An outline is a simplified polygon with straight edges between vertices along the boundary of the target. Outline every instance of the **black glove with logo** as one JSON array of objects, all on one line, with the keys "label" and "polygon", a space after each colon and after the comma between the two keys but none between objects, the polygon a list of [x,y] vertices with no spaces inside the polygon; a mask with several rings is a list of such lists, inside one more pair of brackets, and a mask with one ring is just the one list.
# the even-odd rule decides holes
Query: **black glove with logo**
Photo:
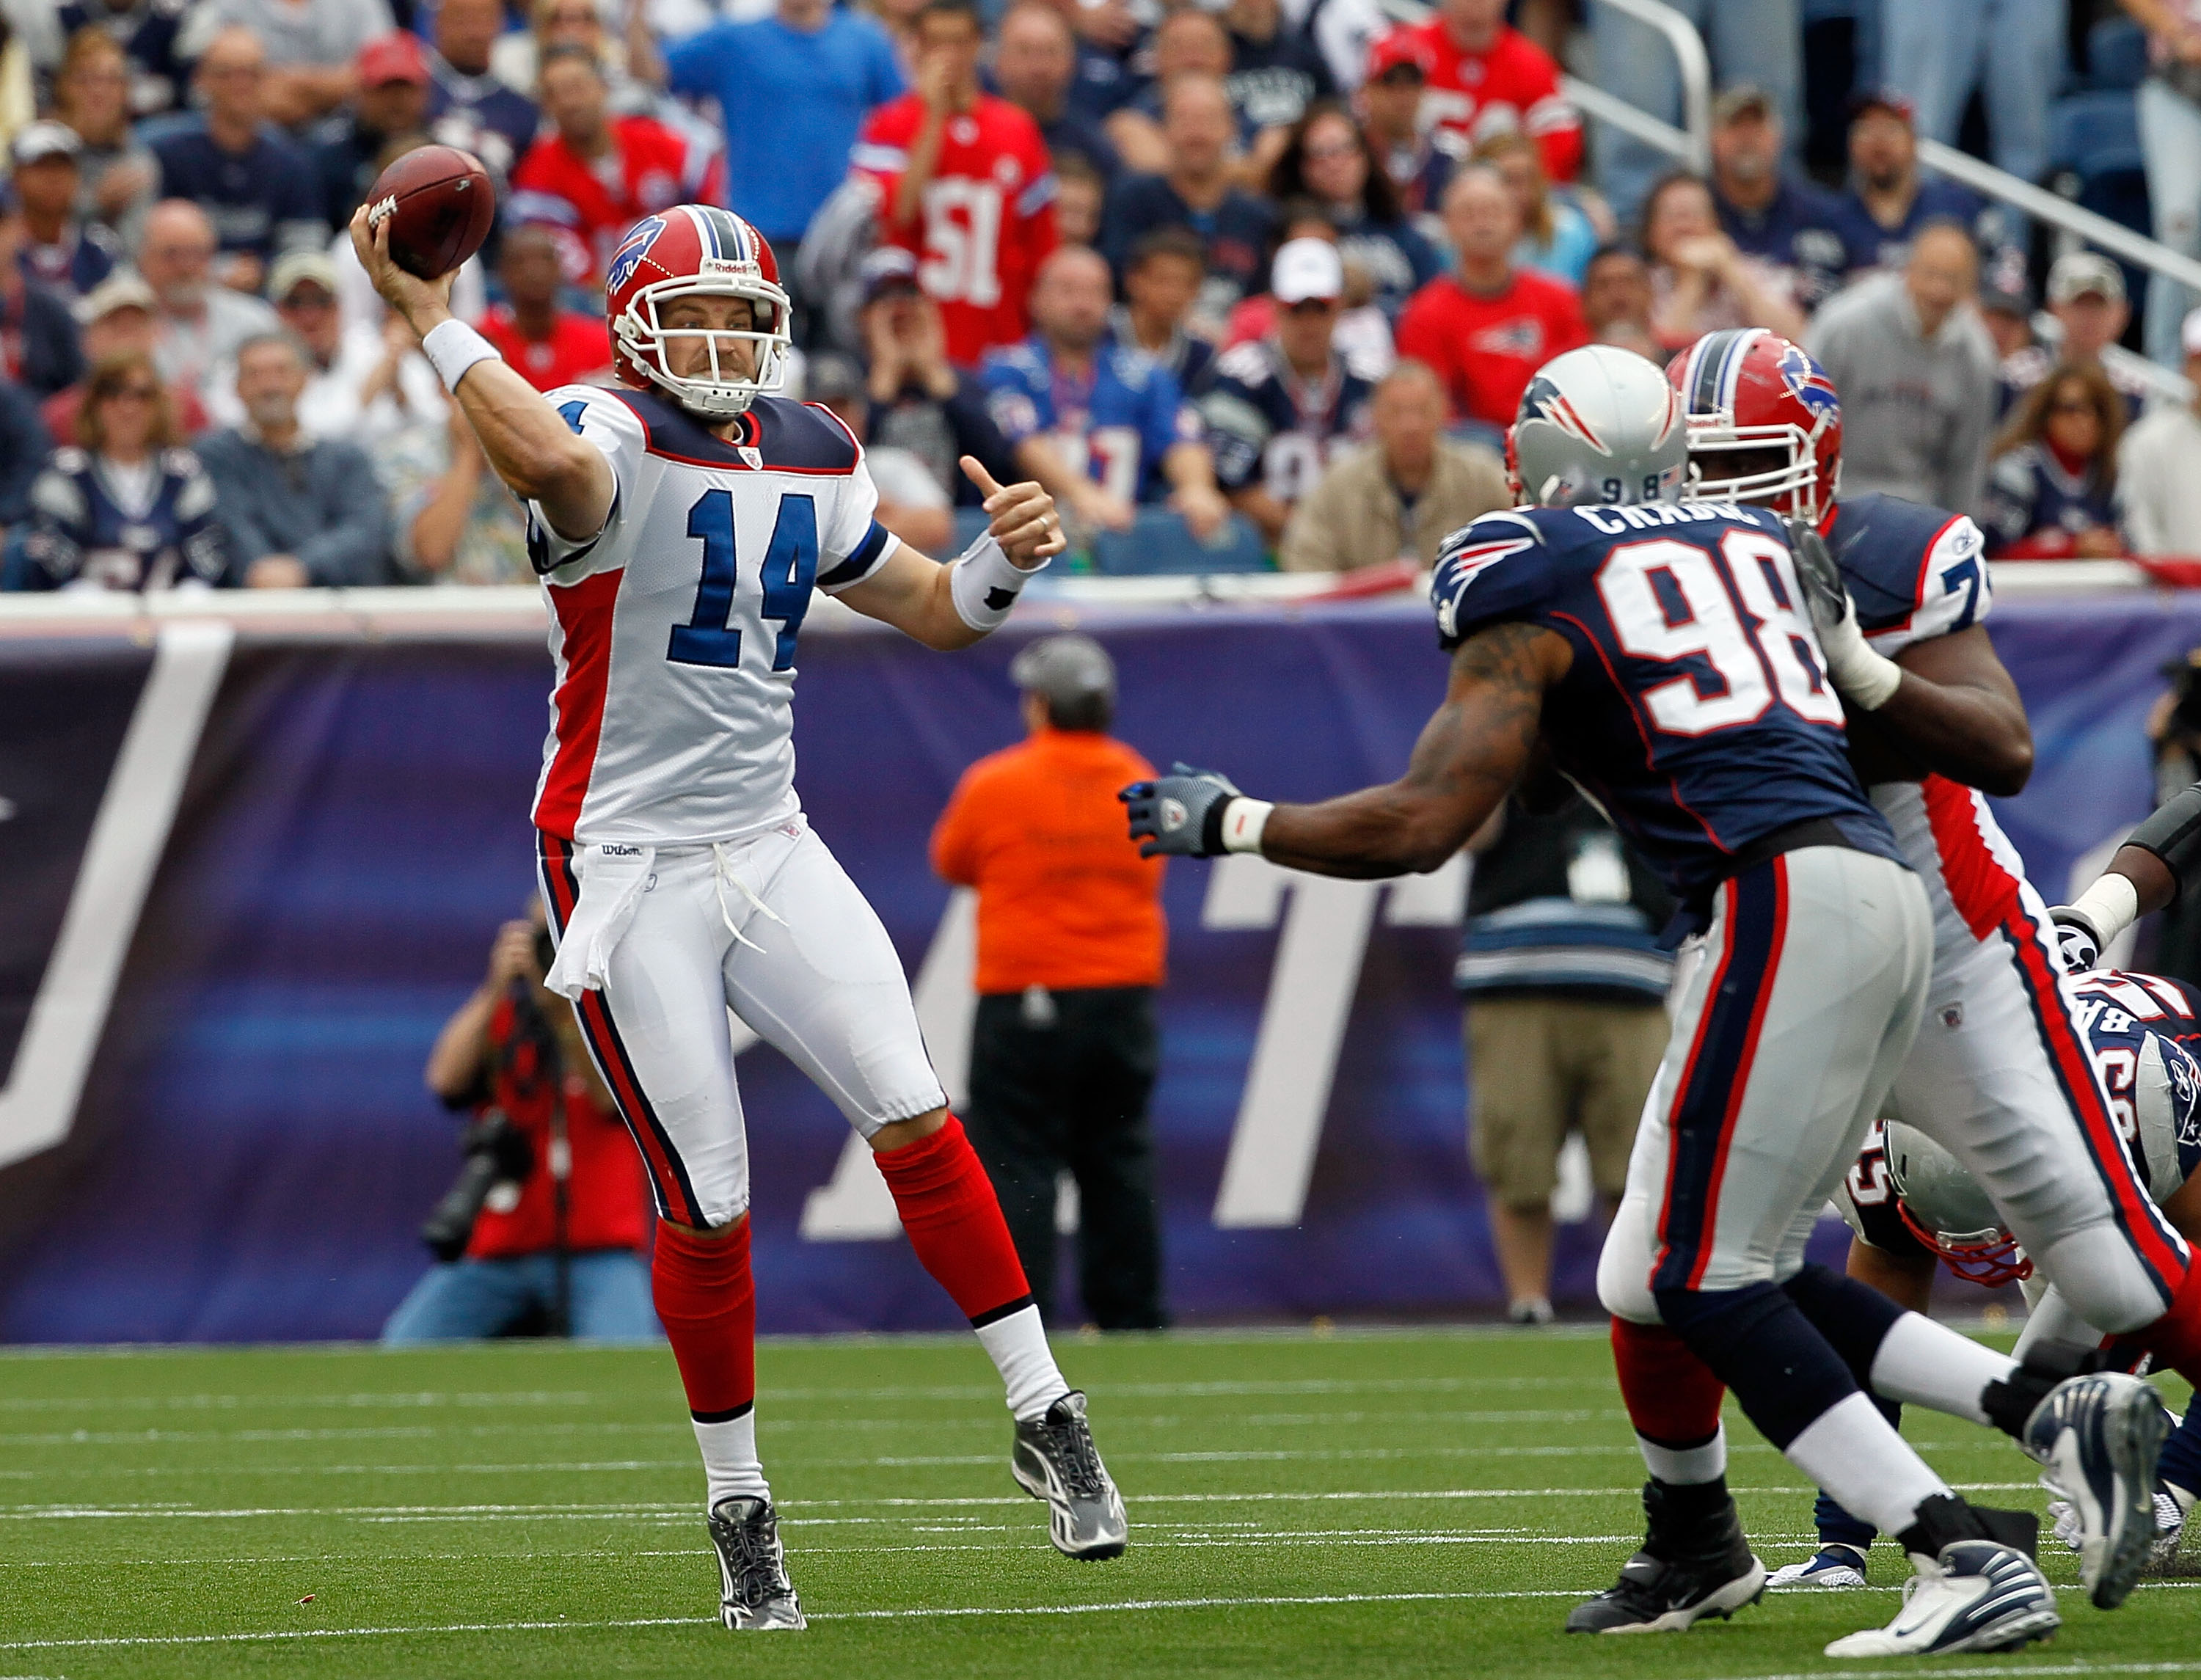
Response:
[{"label": "black glove with logo", "polygon": [[1211,857],[1223,854],[1222,822],[1230,802],[1242,794],[1224,775],[1176,762],[1167,776],[1129,784],[1118,796],[1127,805],[1130,836],[1148,843],[1141,846],[1141,856],[1171,855]]}]

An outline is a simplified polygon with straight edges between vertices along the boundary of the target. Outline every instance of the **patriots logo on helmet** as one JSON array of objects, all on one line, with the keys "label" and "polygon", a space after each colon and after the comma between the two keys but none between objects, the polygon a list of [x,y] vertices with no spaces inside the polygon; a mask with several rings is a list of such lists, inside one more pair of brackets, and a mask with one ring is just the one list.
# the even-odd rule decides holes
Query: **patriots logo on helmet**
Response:
[{"label": "patriots logo on helmet", "polygon": [[607,292],[616,291],[628,281],[650,249],[666,229],[663,218],[653,216],[634,227],[614,254],[607,267],[606,277]]},{"label": "patriots logo on helmet", "polygon": [[1839,413],[1839,394],[1828,376],[1806,352],[1793,344],[1787,344],[1776,363],[1787,391],[1816,416],[1828,412]]},{"label": "patriots logo on helmet", "polygon": [[1531,381],[1522,398],[1517,420],[1536,417],[1559,427],[1564,432],[1601,450],[1605,445],[1553,380],[1540,373]]}]

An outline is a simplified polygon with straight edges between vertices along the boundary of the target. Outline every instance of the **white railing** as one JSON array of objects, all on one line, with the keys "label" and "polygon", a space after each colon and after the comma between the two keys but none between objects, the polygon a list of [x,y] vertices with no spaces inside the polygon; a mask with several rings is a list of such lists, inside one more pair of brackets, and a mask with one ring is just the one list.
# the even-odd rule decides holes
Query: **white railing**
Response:
[{"label": "white railing", "polygon": [[1658,0],[1596,0],[1596,3],[1610,6],[1664,35],[1676,59],[1682,88],[1683,126],[1679,129],[1576,77],[1562,77],[1563,91],[1588,115],[1688,163],[1699,173],[1710,172],[1711,68],[1700,34],[1685,17]]}]

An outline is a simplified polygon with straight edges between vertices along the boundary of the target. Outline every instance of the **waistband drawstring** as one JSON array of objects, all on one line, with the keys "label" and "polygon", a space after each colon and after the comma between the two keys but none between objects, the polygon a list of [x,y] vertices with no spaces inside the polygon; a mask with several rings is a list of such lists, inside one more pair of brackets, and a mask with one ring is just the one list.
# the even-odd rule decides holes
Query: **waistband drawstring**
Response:
[{"label": "waistband drawstring", "polygon": [[737,942],[763,955],[764,948],[748,937],[733,920],[727,905],[725,887],[730,880],[754,909],[784,927],[789,925],[745,882],[729,860],[725,843],[713,842],[712,847],[714,861],[715,890],[725,924]]}]

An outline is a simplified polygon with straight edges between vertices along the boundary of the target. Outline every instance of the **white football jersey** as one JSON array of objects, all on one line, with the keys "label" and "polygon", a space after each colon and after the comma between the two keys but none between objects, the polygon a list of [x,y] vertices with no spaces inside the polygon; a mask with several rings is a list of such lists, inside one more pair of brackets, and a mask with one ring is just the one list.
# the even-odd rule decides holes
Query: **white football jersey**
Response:
[{"label": "white football jersey", "polygon": [[533,819],[543,832],[585,843],[681,844],[736,838],[788,821],[801,808],[793,787],[792,702],[798,635],[815,587],[836,593],[865,579],[883,563],[896,540],[874,520],[877,497],[854,437],[825,408],[761,397],[723,441],[656,392],[575,385],[559,388],[548,399],[572,428],[603,451],[616,477],[616,498],[602,532],[572,543],[553,532],[537,505],[529,507],[529,549],[549,600],[555,687]]}]

